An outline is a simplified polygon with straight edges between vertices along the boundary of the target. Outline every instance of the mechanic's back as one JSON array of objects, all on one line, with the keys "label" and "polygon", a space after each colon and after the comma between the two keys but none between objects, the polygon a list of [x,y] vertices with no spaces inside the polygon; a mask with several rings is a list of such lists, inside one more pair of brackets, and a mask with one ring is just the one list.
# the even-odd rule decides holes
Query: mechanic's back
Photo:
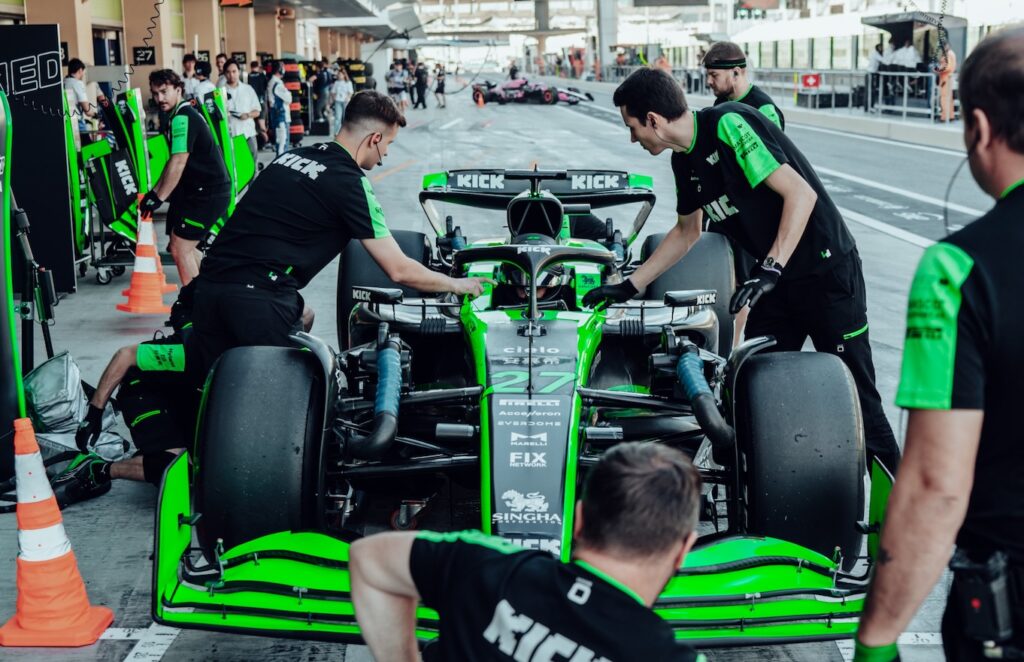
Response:
[{"label": "mechanic's back", "polygon": [[650,609],[695,540],[700,479],[691,463],[679,452],[658,444],[621,444],[608,451],[589,475],[575,513],[573,562],[566,564],[546,552],[525,551],[479,532],[447,533],[388,533],[369,537],[353,544],[350,563],[354,604],[362,633],[377,660],[418,660],[412,620],[407,618],[418,599],[438,612],[440,621],[438,642],[425,650],[426,660],[696,660],[703,657],[675,641],[671,628]]}]

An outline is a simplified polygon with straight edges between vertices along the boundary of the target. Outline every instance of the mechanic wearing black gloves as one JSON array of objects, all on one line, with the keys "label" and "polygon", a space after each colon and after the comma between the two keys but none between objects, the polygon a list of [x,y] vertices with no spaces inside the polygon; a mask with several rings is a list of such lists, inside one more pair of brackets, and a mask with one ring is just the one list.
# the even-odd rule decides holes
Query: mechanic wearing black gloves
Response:
[{"label": "mechanic wearing black gloves", "polygon": [[566,564],[545,551],[527,551],[476,531],[456,533],[406,532],[376,534],[355,542],[349,551],[352,597],[361,633],[376,660],[396,661],[418,660],[415,612],[419,600],[439,613],[439,638],[424,650],[424,660],[593,660],[694,661],[705,657],[676,642],[669,624],[650,609],[696,539],[700,478],[691,463],[681,452],[659,444],[627,443],[610,448],[588,475],[575,514],[574,561]]},{"label": "mechanic wearing black gloves", "polygon": [[[683,257],[700,238],[705,212],[715,230],[735,239],[749,253],[760,259],[731,299],[731,311],[750,306],[746,336],[775,336],[774,351],[799,351],[808,335],[817,350],[835,354],[849,367],[857,387],[864,418],[867,450],[894,471],[900,453],[877,391],[869,341],[864,280],[853,237],[808,161],[779,128],[751,107],[734,102],[695,111],[688,110],[681,86],[662,70],[643,68],[630,75],[617,89],[613,98],[634,141],[653,155],[672,149],[672,166],[676,181],[678,221],[655,251],[628,279],[639,292]],[[589,301],[602,296],[619,302],[628,298],[629,288],[603,286]]]},{"label": "mechanic wearing black gloves", "polygon": [[187,285],[198,274],[200,255],[197,247],[213,226],[225,213],[230,202],[231,186],[223,156],[204,117],[184,97],[182,81],[175,72],[166,69],[152,72],[149,77],[152,95],[161,110],[170,114],[167,138],[170,150],[170,157],[159,180],[143,200],[142,211],[151,213],[165,201],[171,202],[165,225],[170,238],[169,250],[174,259],[182,285]]},{"label": "mechanic wearing black gloves", "polygon": [[[1024,249],[1024,104],[1024,28],[996,31],[976,47],[960,70],[959,90],[970,169],[979,186],[997,201],[992,211],[926,250],[919,264],[910,291],[903,362],[896,404],[909,409],[904,461],[888,503],[878,561],[857,636],[855,661],[891,661],[897,654],[895,643],[941,575],[953,548],[986,571],[972,572],[954,559],[953,576],[941,629],[946,660],[985,660],[983,641],[995,641],[1006,659],[1021,659],[1024,648],[1024,442],[1020,420],[1021,396],[1024,391],[1024,309],[1018,303],[1023,282],[1019,258]],[[998,633],[992,618],[1001,602],[1013,633]],[[986,578],[988,562],[1001,552],[1008,559],[1006,570]]]},{"label": "mechanic wearing black gloves", "polygon": [[279,156],[256,178],[204,259],[196,293],[194,331],[203,374],[224,351],[235,346],[255,345],[290,346],[289,335],[296,329],[304,304],[299,292],[354,239],[358,239],[391,280],[423,291],[478,295],[482,292],[481,278],[455,279],[433,271],[404,255],[388,229],[382,209],[364,172],[381,164],[405,119],[390,98],[371,90],[355,93],[347,105],[342,128],[333,141],[296,149]]}]

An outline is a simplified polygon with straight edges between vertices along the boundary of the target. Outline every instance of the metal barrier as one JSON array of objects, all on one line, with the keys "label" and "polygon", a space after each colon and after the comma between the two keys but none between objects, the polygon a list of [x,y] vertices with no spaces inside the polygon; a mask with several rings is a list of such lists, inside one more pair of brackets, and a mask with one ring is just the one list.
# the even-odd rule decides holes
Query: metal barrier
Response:
[{"label": "metal barrier", "polygon": [[933,73],[877,72],[868,76],[867,81],[868,98],[866,108],[870,112],[892,112],[901,113],[904,120],[909,114],[928,116],[930,120],[934,121],[936,113],[937,76]]}]

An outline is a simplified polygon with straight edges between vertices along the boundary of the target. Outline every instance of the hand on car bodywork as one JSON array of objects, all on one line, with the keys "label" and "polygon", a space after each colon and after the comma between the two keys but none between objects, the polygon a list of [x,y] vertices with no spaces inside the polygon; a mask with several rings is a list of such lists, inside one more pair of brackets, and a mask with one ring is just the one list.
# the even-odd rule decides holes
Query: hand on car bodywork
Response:
[{"label": "hand on car bodywork", "polygon": [[484,277],[468,277],[454,280],[455,286],[452,290],[455,294],[462,295],[469,295],[474,297],[479,296],[483,293],[483,284],[495,284],[492,279]]},{"label": "hand on car bodywork", "polygon": [[622,282],[615,284],[601,286],[593,289],[586,293],[582,300],[583,305],[591,308],[605,302],[612,303],[622,303],[631,299],[638,294],[638,290],[629,278],[625,278]]},{"label": "hand on car bodywork", "polygon": [[755,266],[748,278],[735,292],[730,303],[730,313],[736,315],[745,305],[752,308],[763,295],[773,290],[782,274],[782,267],[776,263],[770,266],[764,264]]}]

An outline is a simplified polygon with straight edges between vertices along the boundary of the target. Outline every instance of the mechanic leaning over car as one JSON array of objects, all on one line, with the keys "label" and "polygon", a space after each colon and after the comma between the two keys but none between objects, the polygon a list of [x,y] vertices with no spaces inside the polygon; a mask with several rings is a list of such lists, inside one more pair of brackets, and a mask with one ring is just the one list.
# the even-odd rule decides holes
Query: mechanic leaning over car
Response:
[{"label": "mechanic leaning over car", "polygon": [[1024,657],[1024,450],[1019,404],[1024,390],[1024,307],[1020,306],[1021,256],[1024,252],[1024,46],[1024,27],[994,33],[976,47],[961,69],[959,91],[970,170],[979,186],[997,201],[989,213],[924,251],[910,290],[906,337],[897,404],[910,410],[904,460],[888,504],[877,565],[857,637],[856,660],[897,660],[896,641],[941,575],[955,541],[957,551],[952,563],[953,577],[942,625],[943,646],[948,660],[984,660],[983,641],[997,642],[1008,659]]},{"label": "mechanic leaning over car", "polygon": [[224,350],[243,345],[290,346],[289,335],[297,329],[304,304],[299,291],[344,249],[350,239],[357,239],[392,281],[423,291],[480,295],[482,278],[449,278],[405,256],[388,230],[382,209],[364,172],[381,164],[405,119],[389,97],[374,91],[362,91],[354,95],[346,107],[343,127],[333,141],[295,149],[276,158],[253,182],[204,260],[195,296],[194,331],[199,360],[204,374]]},{"label": "mechanic leaning over car", "polygon": [[731,298],[730,312],[750,306],[746,337],[772,335],[777,340],[774,351],[799,351],[809,334],[817,350],[837,355],[852,372],[862,407],[868,453],[893,470],[899,462],[899,450],[876,387],[869,340],[864,279],[855,241],[808,161],[779,128],[754,108],[734,102],[694,111],[688,109],[681,86],[665,72],[644,67],[634,72],[616,89],[613,98],[634,141],[655,156],[670,148],[677,189],[677,222],[651,256],[628,279],[591,290],[582,301],[588,306],[631,299],[687,254],[701,236],[705,212],[716,230],[736,240],[746,251],[760,260]]},{"label": "mechanic leaning over car", "polygon": [[[784,131],[785,121],[781,110],[774,102],[769,95],[749,81],[745,52],[736,44],[728,41],[721,41],[711,45],[702,62],[707,74],[706,83],[716,97],[715,106],[732,101],[743,103],[757,109]],[[755,265],[755,259],[738,244],[736,240],[730,237],[729,242],[733,252],[735,276],[737,287],[741,286]],[[738,346],[742,341],[749,308],[744,308],[736,313],[734,324],[734,346]],[[706,229],[716,231],[717,224],[710,224]]]},{"label": "mechanic leaning over car", "polygon": [[232,193],[230,180],[221,150],[203,116],[184,96],[184,83],[175,71],[166,69],[153,71],[149,76],[152,95],[161,110],[170,114],[167,137],[171,155],[158,182],[145,196],[142,202],[142,212],[152,213],[166,201],[170,202],[166,223],[167,232],[170,237],[169,250],[175,262],[182,285],[188,285],[199,272],[200,254],[197,247],[228,207]]},{"label": "mechanic leaning over car", "polygon": [[448,533],[420,532],[379,533],[356,541],[349,550],[352,598],[361,632],[375,659],[390,662],[420,660],[415,632],[417,603],[421,602],[439,613],[439,638],[424,650],[424,660],[513,660],[549,660],[553,659],[674,661],[704,660],[690,648],[676,642],[670,625],[650,609],[695,542],[701,478],[682,452],[655,443],[622,443],[608,450],[588,475],[575,513],[573,561],[566,564],[547,552],[525,550],[476,531]]}]

